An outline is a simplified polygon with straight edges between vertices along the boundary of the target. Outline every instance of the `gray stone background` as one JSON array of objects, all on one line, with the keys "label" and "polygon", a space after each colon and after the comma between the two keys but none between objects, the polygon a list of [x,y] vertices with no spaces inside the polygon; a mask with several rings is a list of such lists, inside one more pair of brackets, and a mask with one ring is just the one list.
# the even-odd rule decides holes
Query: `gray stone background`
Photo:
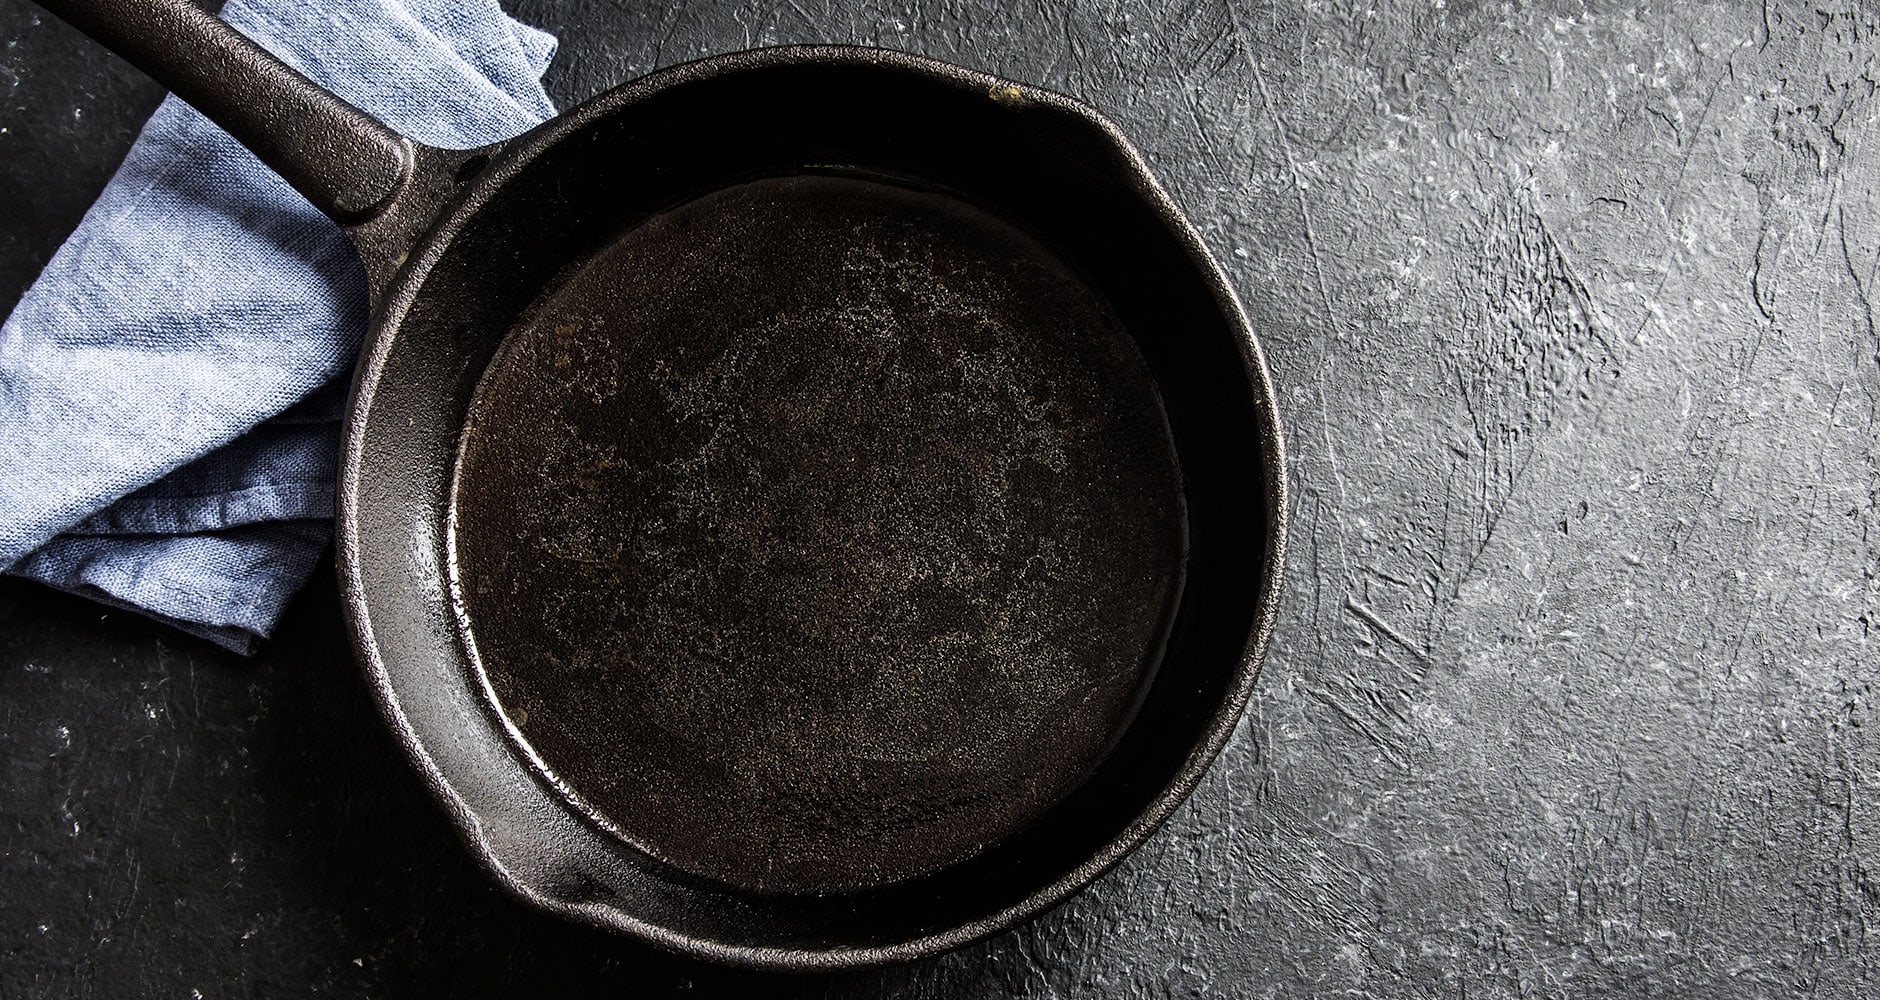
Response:
[{"label": "gray stone background", "polygon": [[[1249,0],[653,3],[517,0],[512,10],[563,39],[548,84],[562,106],[655,68],[707,53],[788,41],[856,41],[922,52],[1084,97],[1122,123],[1222,260],[1256,321],[1279,385],[1292,461],[1295,529],[1283,615],[1260,687],[1233,744],[1171,825],[1084,895],[1021,930],[935,961],[848,977],[776,979],[715,971],[523,912],[483,884],[380,731],[345,654],[327,570],[261,658],[245,662],[151,624],[9,580],[0,598],[0,995],[480,995],[583,992],[946,997],[1765,997],[1870,995],[1877,962],[1865,939],[1879,912],[1873,677],[1880,671],[1880,355],[1870,291],[1880,279],[1880,10],[1868,3],[1256,3]],[[22,0],[0,0],[0,296],[10,305],[99,189],[161,92]]]}]

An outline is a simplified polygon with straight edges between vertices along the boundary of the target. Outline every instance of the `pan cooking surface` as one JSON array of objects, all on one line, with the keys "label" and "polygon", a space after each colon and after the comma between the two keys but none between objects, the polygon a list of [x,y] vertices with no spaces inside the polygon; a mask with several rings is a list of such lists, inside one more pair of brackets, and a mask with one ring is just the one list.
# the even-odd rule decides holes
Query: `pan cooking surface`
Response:
[{"label": "pan cooking surface", "polygon": [[955,197],[858,177],[803,175],[732,186],[651,218],[564,274],[523,317],[483,376],[460,447],[452,517],[453,583],[462,619],[494,702],[542,767],[596,818],[669,865],[758,892],[832,892],[882,885],[942,868],[1023,827],[1079,783],[1127,724],[1155,667],[1180,590],[1185,541],[1180,479],[1165,418],[1142,359],[1111,309],[1042,243]]}]

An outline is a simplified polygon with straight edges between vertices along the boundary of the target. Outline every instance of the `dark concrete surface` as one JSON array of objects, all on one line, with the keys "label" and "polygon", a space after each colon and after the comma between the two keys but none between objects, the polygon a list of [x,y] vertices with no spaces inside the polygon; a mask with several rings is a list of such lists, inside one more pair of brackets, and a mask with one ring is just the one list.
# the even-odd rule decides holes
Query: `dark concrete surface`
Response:
[{"label": "dark concrete surface", "polygon": [[[9,581],[0,590],[0,996],[564,995],[1541,997],[1859,997],[1873,994],[1880,852],[1874,676],[1880,672],[1880,357],[1871,301],[1880,244],[1880,13],[1862,3],[1183,3],[622,3],[520,0],[516,12],[563,38],[550,89],[565,104],[651,69],[703,53],[783,41],[864,41],[922,52],[1067,91],[1108,110],[1137,141],[1228,268],[1264,336],[1290,425],[1296,532],[1282,622],[1254,705],[1211,776],[1162,833],[1089,891],[1019,932],[922,964],[838,978],[771,979],[719,972],[530,914],[487,887],[380,728],[343,646],[329,570],[260,658],[246,662],[141,620]],[[0,0],[0,295],[9,304],[82,213],[160,94],[21,0]]]}]

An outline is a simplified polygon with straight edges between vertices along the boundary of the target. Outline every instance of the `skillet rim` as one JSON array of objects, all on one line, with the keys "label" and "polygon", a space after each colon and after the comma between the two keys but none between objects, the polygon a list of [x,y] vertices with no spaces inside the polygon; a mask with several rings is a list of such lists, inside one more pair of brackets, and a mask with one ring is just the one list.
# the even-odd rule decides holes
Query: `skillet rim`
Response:
[{"label": "skillet rim", "polygon": [[[1119,127],[1096,109],[1058,93],[912,53],[866,46],[814,44],[765,47],[710,56],[664,68],[604,92],[513,139],[468,151],[420,150],[420,165],[431,159],[447,178],[455,166],[484,155],[489,163],[426,223],[375,305],[348,404],[336,493],[336,570],[349,636],[388,727],[475,856],[509,894],[575,922],[623,933],[674,952],[725,964],[773,970],[828,971],[907,961],[939,954],[1010,929],[1058,905],[1120,862],[1152,835],[1193,792],[1236,729],[1257,680],[1277,619],[1289,521],[1289,492],[1277,399],[1264,355],[1243,307],[1216,259]],[[559,898],[510,869],[484,836],[478,818],[432,758],[424,738],[406,715],[374,634],[358,530],[361,477],[373,403],[401,326],[430,273],[468,223],[507,181],[564,139],[676,86],[779,66],[804,64],[882,68],[983,90],[997,99],[1017,100],[1068,115],[1096,131],[1113,147],[1134,194],[1176,239],[1230,328],[1253,404],[1262,508],[1264,550],[1251,595],[1254,604],[1247,638],[1222,695],[1176,772],[1139,813],[1100,847],[1025,898],[971,920],[891,944],[805,948],[729,943],[665,927],[615,906]]]}]

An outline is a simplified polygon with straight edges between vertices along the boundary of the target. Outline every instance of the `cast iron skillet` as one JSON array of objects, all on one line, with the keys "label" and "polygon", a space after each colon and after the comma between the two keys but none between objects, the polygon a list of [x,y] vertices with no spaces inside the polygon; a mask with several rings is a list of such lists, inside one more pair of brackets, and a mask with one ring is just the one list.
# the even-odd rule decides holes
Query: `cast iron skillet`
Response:
[{"label": "cast iron skillet", "polygon": [[392,727],[472,847],[507,888],[542,908],[709,959],[776,968],[846,967],[931,954],[1017,924],[1085,885],[1144,839],[1190,792],[1235,725],[1274,621],[1286,512],[1281,444],[1270,383],[1245,316],[1201,242],[1111,123],[1068,98],[907,54],[848,47],[782,47],[695,61],[620,87],[514,140],[468,151],[415,144],[321,90],[187,1],[46,0],[46,5],[144,67],[243,141],[348,231],[372,285],[373,317],[350,408],[337,510],[339,578],[357,649]]}]

